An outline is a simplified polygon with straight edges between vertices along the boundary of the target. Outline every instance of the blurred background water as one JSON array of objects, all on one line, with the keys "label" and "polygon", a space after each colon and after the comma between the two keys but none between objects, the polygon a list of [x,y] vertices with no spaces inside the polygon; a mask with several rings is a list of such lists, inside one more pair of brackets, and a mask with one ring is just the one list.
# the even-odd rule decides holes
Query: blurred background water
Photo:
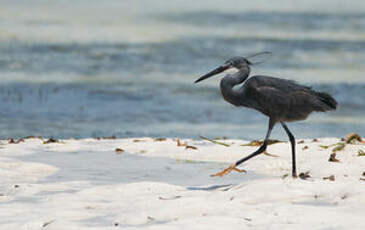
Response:
[{"label": "blurred background water", "polygon": [[[365,125],[365,2],[353,0],[293,1],[289,0],[223,1],[214,0],[206,1],[184,0],[162,1],[114,0],[104,1],[90,0],[58,1],[40,0],[2,0],[0,10],[0,138],[17,137],[32,135],[51,136],[61,138],[77,138],[115,135],[119,137],[149,136],[184,137],[198,138],[200,134],[211,137],[222,136],[233,138],[256,139],[264,137],[267,126],[267,118],[255,111],[241,108],[235,108],[222,100],[218,86],[221,75],[194,86],[194,80],[232,56],[246,55],[261,51],[270,51],[275,54],[271,59],[253,69],[251,74],[264,74],[295,80],[332,94],[339,101],[339,109],[334,112],[313,114],[307,121],[288,124],[298,138],[331,136],[342,137],[351,131],[364,135]],[[273,137],[284,138],[285,134],[279,125],[274,131]]]}]

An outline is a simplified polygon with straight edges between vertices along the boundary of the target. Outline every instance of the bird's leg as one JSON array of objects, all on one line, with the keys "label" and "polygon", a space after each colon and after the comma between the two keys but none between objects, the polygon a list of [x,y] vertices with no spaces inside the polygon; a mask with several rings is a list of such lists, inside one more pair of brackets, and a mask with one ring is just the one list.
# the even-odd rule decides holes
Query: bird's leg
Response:
[{"label": "bird's leg", "polygon": [[295,147],[295,139],[293,135],[288,128],[284,122],[281,122],[282,127],[283,127],[287,134],[291,143],[292,153],[292,176],[293,178],[297,178],[296,165]]},{"label": "bird's leg", "polygon": [[232,171],[232,170],[240,172],[245,172],[244,170],[238,169],[236,167],[246,161],[264,152],[266,149],[269,137],[273,128],[275,124],[275,121],[271,118],[270,117],[268,130],[264,141],[260,148],[253,153],[241,159],[235,163],[234,163],[227,168],[222,171],[215,174],[211,175],[212,177],[219,176],[221,177],[224,176]]}]

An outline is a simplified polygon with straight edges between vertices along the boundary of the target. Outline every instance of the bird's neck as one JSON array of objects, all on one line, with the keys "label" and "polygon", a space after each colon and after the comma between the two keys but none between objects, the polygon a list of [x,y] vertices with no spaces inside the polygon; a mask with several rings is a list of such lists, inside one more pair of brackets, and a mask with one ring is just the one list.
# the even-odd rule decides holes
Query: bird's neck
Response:
[{"label": "bird's neck", "polygon": [[234,85],[236,85],[240,84],[245,81],[248,77],[250,73],[250,69],[249,66],[246,66],[242,68],[238,71],[232,75],[230,76],[235,80],[234,84],[235,83]]},{"label": "bird's neck", "polygon": [[242,100],[240,99],[242,95],[240,95],[241,93],[237,90],[234,89],[234,86],[240,84],[245,81],[248,77],[250,72],[249,68],[244,68],[246,69],[241,69],[237,72],[231,75],[228,75],[223,78],[220,83],[220,87],[223,98],[228,102],[232,104],[237,106],[242,105]]},{"label": "bird's neck", "polygon": [[246,67],[238,70],[236,73],[227,75],[221,80],[221,87],[223,83],[224,87],[231,88],[231,89],[235,86],[244,82],[248,77],[250,73],[250,71],[249,67]]}]

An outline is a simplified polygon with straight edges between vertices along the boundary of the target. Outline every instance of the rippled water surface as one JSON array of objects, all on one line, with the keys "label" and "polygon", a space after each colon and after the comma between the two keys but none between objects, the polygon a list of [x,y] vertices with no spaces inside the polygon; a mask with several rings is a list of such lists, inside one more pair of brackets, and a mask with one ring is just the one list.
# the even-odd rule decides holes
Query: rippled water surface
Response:
[{"label": "rippled water surface", "polygon": [[[233,107],[222,100],[219,90],[219,76],[195,85],[194,80],[232,56],[246,55],[265,50],[275,53],[268,61],[254,68],[251,74],[262,74],[288,78],[332,94],[339,101],[339,109],[334,112],[314,114],[306,121],[289,124],[297,137],[343,136],[350,132],[365,133],[365,76],[365,3],[358,1],[305,1],[295,4],[291,1],[170,1],[70,1],[17,1],[3,0],[0,11],[0,138],[34,135],[74,138],[115,135],[121,137],[144,136],[175,136],[196,138],[200,135],[250,139],[263,137],[267,127],[267,118],[252,110]],[[273,135],[282,138],[284,133],[278,125]]]}]

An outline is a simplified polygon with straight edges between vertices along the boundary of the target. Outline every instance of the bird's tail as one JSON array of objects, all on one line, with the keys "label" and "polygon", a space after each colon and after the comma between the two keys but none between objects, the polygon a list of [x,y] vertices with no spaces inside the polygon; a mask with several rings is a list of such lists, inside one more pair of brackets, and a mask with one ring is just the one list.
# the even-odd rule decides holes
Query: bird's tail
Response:
[{"label": "bird's tail", "polygon": [[331,110],[335,110],[337,107],[337,102],[333,97],[326,93],[322,92],[316,92],[317,99],[319,99],[322,103],[325,106],[321,106],[323,110],[324,111]]}]

